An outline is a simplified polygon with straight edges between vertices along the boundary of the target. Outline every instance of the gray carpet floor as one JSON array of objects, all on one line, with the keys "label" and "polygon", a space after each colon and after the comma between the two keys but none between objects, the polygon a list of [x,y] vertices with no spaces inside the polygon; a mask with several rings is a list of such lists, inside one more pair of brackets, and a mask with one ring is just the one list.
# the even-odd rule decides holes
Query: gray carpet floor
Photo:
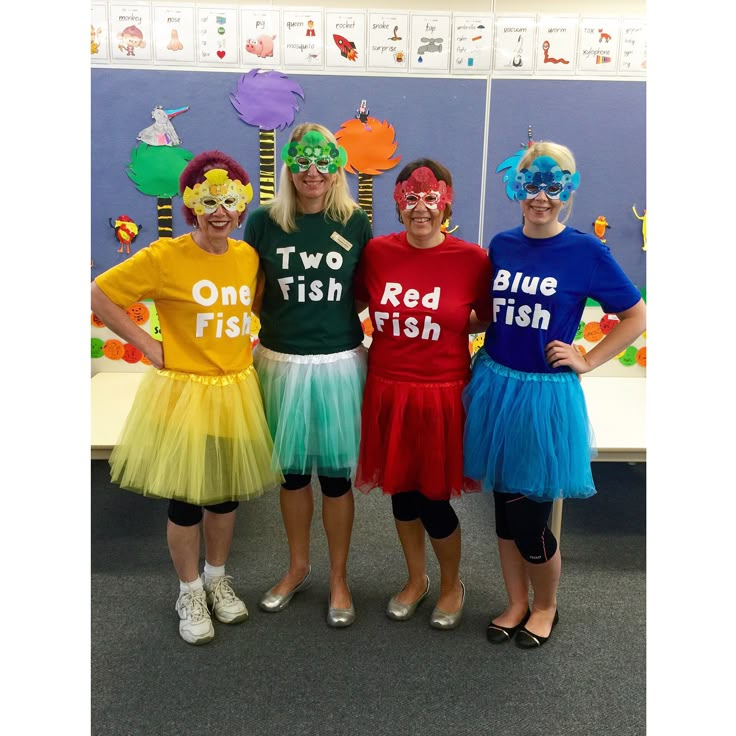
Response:
[{"label": "gray carpet floor", "polygon": [[192,647],[179,639],[174,604],[179,590],[165,541],[166,503],[144,498],[111,485],[106,461],[92,461],[91,544],[91,733],[101,736],[192,734],[362,736],[640,736],[645,734],[646,473],[645,464],[595,463],[593,467],[599,494],[588,500],[565,502],[562,529],[563,574],[559,593],[560,622],[543,648],[524,652],[513,645],[492,646],[484,639],[488,618],[503,609],[505,598],[494,538],[492,499],[477,493],[453,502],[462,524],[463,544],[462,576],[468,592],[461,627],[450,632],[431,630],[427,621],[436,600],[439,578],[436,560],[427,546],[432,593],[412,620],[397,624],[383,614],[388,598],[404,585],[405,571],[387,497],[356,493],[356,517],[350,561],[350,581],[358,616],[355,625],[337,631],[326,626],[328,561],[317,493],[312,543],[314,584],[277,615],[258,610],[257,598],[277,581],[286,566],[287,552],[276,490],[240,507],[228,571],[250,610],[250,620],[233,627],[215,623],[216,637],[208,646]]}]

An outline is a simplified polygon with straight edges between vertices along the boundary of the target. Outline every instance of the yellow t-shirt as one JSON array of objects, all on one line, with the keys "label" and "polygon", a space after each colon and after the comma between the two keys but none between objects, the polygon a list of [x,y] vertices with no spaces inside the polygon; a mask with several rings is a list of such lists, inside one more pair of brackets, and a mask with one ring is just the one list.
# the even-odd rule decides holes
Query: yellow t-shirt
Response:
[{"label": "yellow t-shirt", "polygon": [[109,299],[124,309],[143,298],[154,301],[161,329],[165,368],[182,372],[206,375],[218,375],[241,372],[252,364],[251,339],[251,312],[259,263],[258,253],[246,242],[228,239],[228,251],[220,255],[211,254],[198,247],[191,236],[187,234],[174,238],[163,238],[142,249],[126,261],[98,276],[95,281]]}]

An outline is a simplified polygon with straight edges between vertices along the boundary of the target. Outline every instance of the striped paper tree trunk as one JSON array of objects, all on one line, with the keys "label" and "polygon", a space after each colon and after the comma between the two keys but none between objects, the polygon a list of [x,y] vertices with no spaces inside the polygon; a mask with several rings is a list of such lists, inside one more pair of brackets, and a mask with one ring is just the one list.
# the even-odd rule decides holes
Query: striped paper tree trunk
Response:
[{"label": "striped paper tree trunk", "polygon": [[159,237],[173,237],[173,216],[172,199],[169,197],[157,197],[157,209],[158,231]]},{"label": "striped paper tree trunk", "polygon": [[366,213],[372,226],[373,223],[373,175],[358,172],[358,204]]},{"label": "striped paper tree trunk", "polygon": [[259,200],[261,204],[273,199],[275,192],[275,130],[259,130],[259,163],[260,171]]}]

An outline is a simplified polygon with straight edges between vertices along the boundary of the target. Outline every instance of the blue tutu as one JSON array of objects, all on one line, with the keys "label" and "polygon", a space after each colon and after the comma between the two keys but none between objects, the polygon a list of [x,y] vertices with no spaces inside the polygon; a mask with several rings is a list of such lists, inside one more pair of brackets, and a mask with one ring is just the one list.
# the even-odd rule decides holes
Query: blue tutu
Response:
[{"label": "blue tutu", "polygon": [[464,471],[466,476],[481,480],[483,492],[521,493],[539,502],[567,498],[588,498],[596,493],[589,460],[596,455],[594,436],[587,412],[584,395],[578,376],[574,372],[554,373],[527,373],[511,369],[494,362],[482,348],[475,356],[471,380],[462,395],[466,414],[464,436]]}]

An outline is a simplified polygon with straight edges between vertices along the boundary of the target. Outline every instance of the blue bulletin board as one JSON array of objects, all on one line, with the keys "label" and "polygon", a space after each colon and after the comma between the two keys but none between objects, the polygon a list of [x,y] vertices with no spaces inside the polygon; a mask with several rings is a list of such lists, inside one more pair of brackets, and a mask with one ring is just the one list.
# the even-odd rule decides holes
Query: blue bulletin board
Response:
[{"label": "blue bulletin board", "polygon": [[[582,179],[569,225],[592,233],[592,223],[601,214],[610,224],[606,242],[635,285],[645,289],[646,275],[641,226],[631,209],[635,204],[640,215],[646,207],[646,146],[645,82],[521,79],[390,77],[288,74],[304,90],[293,122],[319,122],[334,131],[356,116],[361,100],[366,100],[371,116],[394,127],[399,165],[373,177],[373,229],[379,235],[399,229],[392,198],[394,180],[404,163],[425,155],[443,162],[453,174],[455,194],[451,226],[458,237],[486,246],[494,232],[520,224],[519,206],[508,199],[497,166],[527,141],[527,127],[532,125],[533,138],[555,140],[568,145],[575,153]],[[258,203],[259,129],[241,121],[229,98],[243,72],[213,72],[166,70],[93,68],[92,73],[91,169],[91,278],[130,256],[121,247],[110,221],[124,214],[141,227],[130,249],[134,253],[158,237],[156,199],[138,191],[126,172],[138,133],[152,123],[152,111],[159,105],[165,109],[190,108],[172,119],[182,147],[195,154],[215,147],[235,157],[249,171],[255,191],[253,206]],[[188,229],[181,214],[181,197],[173,197],[173,232],[178,235]],[[275,131],[277,152],[287,140],[292,127]],[[348,174],[354,197],[358,196],[357,175]]]}]

